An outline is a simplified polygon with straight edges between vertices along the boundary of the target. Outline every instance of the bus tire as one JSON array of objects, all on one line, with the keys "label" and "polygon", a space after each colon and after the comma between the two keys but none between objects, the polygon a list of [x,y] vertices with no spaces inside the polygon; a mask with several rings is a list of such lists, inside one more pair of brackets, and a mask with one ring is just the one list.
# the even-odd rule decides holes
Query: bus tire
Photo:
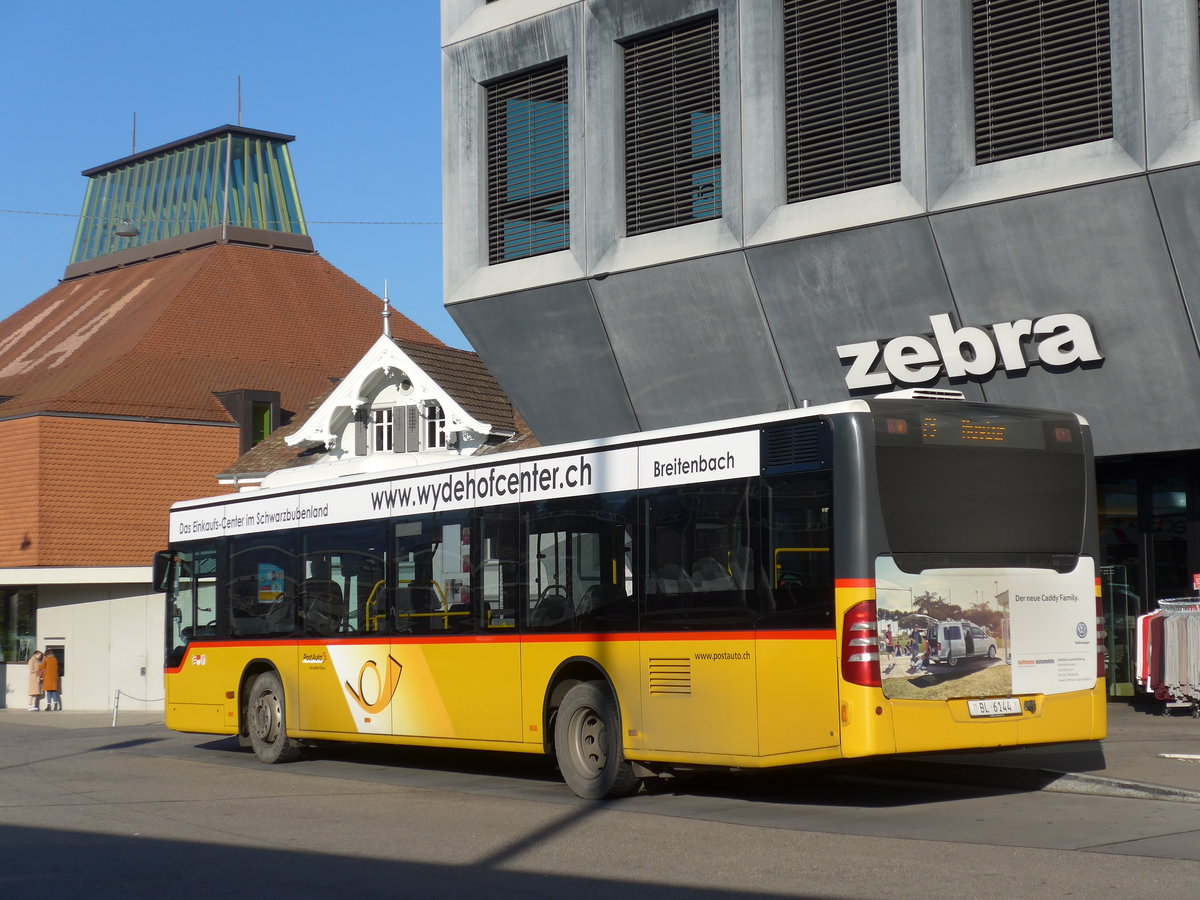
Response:
[{"label": "bus tire", "polygon": [[632,766],[623,756],[619,715],[615,699],[598,681],[576,683],[565,695],[555,718],[555,753],[560,770],[567,785],[580,798],[594,800],[627,795],[635,791],[639,783]]},{"label": "bus tire", "polygon": [[254,752],[261,762],[270,764],[293,762],[302,755],[302,745],[287,736],[284,693],[281,681],[274,671],[260,673],[253,681],[250,689],[246,712],[247,727]]}]

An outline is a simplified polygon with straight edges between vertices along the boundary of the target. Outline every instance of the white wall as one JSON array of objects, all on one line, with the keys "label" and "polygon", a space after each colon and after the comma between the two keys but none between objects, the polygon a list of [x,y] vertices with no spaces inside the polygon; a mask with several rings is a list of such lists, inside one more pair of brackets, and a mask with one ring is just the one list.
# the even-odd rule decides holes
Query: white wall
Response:
[{"label": "white wall", "polygon": [[[37,647],[42,650],[49,644],[65,646],[66,671],[62,686],[63,708],[78,710],[111,710],[119,689],[121,709],[163,709],[163,665],[164,603],[162,594],[153,592],[149,584],[129,583],[99,584],[38,584]],[[27,703],[27,663],[6,664],[3,681],[4,706],[23,709]]]}]

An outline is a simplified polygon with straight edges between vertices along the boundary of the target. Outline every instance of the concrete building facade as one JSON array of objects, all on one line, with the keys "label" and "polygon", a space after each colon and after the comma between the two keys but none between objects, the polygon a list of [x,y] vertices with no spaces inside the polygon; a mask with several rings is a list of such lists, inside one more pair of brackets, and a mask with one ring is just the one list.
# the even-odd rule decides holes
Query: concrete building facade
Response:
[{"label": "concrete building facade", "polygon": [[443,0],[445,305],[534,431],[547,442],[661,427],[917,386],[953,387],[973,399],[1080,411],[1093,426],[1099,463],[1103,575],[1110,630],[1110,679],[1116,693],[1129,692],[1133,616],[1200,584],[1200,340],[1200,215],[1200,20],[1195,0],[1068,0],[1053,4],[928,0]]}]

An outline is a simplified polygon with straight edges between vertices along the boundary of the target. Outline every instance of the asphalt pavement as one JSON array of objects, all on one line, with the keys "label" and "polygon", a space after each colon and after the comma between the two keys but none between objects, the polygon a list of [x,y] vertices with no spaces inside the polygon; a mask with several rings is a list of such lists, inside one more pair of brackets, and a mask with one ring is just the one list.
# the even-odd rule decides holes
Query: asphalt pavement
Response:
[{"label": "asphalt pavement", "polygon": [[1188,709],[1171,709],[1156,701],[1111,701],[1107,706],[1109,735],[1102,741],[1042,745],[1011,749],[929,755],[904,759],[912,769],[928,766],[930,774],[940,781],[948,780],[1075,793],[1200,802],[1200,719],[1193,718]]},{"label": "asphalt pavement", "polygon": [[[1103,741],[1044,745],[1021,748],[897,757],[883,765],[896,767],[897,776],[922,780],[1108,796],[1120,796],[1200,803],[1200,719],[1192,717],[1188,709],[1165,710],[1161,703],[1116,701],[1108,704],[1108,736]],[[95,711],[62,710],[53,712],[0,708],[0,728],[9,723],[67,729],[117,728],[161,724],[163,712],[150,710]]]}]

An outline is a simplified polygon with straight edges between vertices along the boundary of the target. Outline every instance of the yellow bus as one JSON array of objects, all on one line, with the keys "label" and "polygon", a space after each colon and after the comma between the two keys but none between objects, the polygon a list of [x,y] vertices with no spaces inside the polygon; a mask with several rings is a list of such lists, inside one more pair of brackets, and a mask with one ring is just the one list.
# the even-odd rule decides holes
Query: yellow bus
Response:
[{"label": "yellow bus", "polygon": [[156,556],[156,581],[166,593],[166,723],[179,731],[236,735],[266,763],[289,761],[325,741],[358,741],[549,754],[572,791],[584,798],[615,797],[678,767],[773,767],[850,757],[1096,739],[1105,735],[1105,690],[1096,560],[1094,477],[1087,423],[1075,414],[994,406],[911,393],[532,450],[178,503],[170,512],[170,549]]}]

